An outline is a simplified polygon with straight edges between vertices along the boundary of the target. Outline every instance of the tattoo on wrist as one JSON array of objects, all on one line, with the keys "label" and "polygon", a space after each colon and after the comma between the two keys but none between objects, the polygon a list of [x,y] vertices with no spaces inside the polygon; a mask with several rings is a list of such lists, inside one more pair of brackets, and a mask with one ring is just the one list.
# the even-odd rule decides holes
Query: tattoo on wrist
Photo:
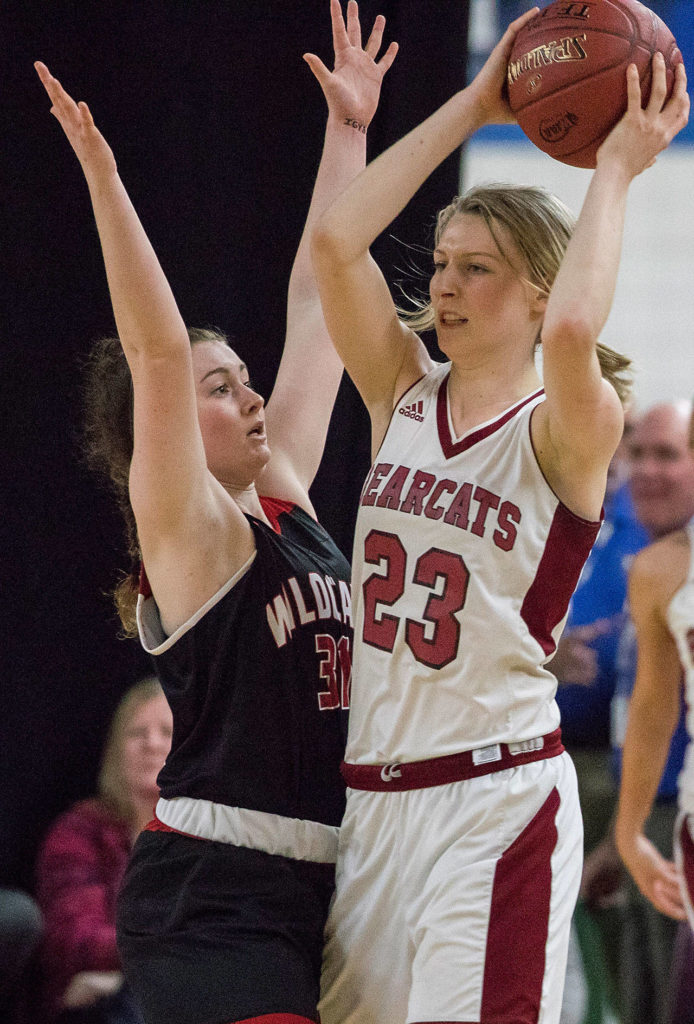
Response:
[{"label": "tattoo on wrist", "polygon": [[366,135],[367,130],[367,126],[363,123],[353,118],[346,117],[343,123],[348,126]]}]

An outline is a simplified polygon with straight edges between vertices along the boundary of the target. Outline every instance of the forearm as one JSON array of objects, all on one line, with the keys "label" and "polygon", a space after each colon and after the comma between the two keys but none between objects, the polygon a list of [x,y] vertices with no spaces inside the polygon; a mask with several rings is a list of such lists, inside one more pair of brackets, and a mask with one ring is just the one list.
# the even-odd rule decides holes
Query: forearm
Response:
[{"label": "forearm", "polygon": [[119,335],[127,355],[160,357],[169,354],[176,345],[187,344],[186,330],[167,280],[125,188],[116,171],[108,174],[91,175],[85,170],[100,240],[114,314]]},{"label": "forearm", "polygon": [[318,248],[329,247],[339,259],[348,262],[362,255],[403,209],[419,188],[440,163],[456,149],[484,122],[484,117],[470,90],[465,89],[455,95],[426,120],[373,161],[335,201],[320,220],[315,241]]},{"label": "forearm", "polygon": [[621,253],[629,179],[616,164],[607,164],[594,172],[574,231],[568,245],[549,297],[543,328],[543,340],[551,346],[555,325],[575,324],[589,341],[596,342],[608,317],[614,296]]},{"label": "forearm", "polygon": [[318,292],[310,254],[310,241],[313,230],[321,215],[328,207],[365,167],[367,142],[366,126],[350,118],[328,115],[321,158],[303,231],[292,268],[289,284],[289,312],[294,302],[318,300]]},{"label": "forearm", "polygon": [[629,850],[643,829],[656,796],[667,758],[670,744],[677,720],[678,707],[663,708],[662,695],[660,700],[651,702],[633,698],[630,706],[628,726],[623,750],[622,773],[615,833],[618,847],[622,854]]}]

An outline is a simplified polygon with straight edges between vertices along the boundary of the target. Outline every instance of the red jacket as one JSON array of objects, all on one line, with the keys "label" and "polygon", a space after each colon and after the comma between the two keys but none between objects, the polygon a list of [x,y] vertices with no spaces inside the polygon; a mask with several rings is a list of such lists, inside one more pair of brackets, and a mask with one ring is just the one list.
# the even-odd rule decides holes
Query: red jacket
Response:
[{"label": "red jacket", "polygon": [[115,910],[116,898],[131,849],[131,829],[97,798],[78,802],[54,822],[44,839],[37,862],[37,896],[44,918],[44,936],[42,948],[42,967],[46,988],[46,997],[50,1012],[58,1012],[64,992],[73,976],[81,971],[117,970],[121,967],[115,939]]}]

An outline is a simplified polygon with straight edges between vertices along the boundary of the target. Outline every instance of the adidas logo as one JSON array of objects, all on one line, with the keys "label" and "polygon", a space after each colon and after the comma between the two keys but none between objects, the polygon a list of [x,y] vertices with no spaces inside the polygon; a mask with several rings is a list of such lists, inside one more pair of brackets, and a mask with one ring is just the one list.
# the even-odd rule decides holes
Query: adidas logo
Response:
[{"label": "adidas logo", "polygon": [[417,421],[422,422],[424,418],[423,413],[423,400],[418,401],[405,406],[398,409],[399,414],[413,419]]}]

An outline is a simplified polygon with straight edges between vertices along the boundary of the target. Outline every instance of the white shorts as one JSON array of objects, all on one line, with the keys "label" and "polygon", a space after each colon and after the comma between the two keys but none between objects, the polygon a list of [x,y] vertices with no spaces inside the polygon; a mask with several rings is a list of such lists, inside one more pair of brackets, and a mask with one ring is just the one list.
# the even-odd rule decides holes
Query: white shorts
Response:
[{"label": "white shorts", "polygon": [[681,812],[678,816],[675,826],[673,847],[679,872],[680,886],[690,926],[694,932],[694,820],[691,815]]},{"label": "white shorts", "polygon": [[386,793],[350,790],[339,841],[337,888],[327,926],[320,1009],[322,1024],[413,1024],[417,1022],[481,1022],[485,1024],[553,1024],[559,1020],[571,919],[580,883],[583,835],[575,772],[568,754],[564,754],[475,778],[425,789]]}]

